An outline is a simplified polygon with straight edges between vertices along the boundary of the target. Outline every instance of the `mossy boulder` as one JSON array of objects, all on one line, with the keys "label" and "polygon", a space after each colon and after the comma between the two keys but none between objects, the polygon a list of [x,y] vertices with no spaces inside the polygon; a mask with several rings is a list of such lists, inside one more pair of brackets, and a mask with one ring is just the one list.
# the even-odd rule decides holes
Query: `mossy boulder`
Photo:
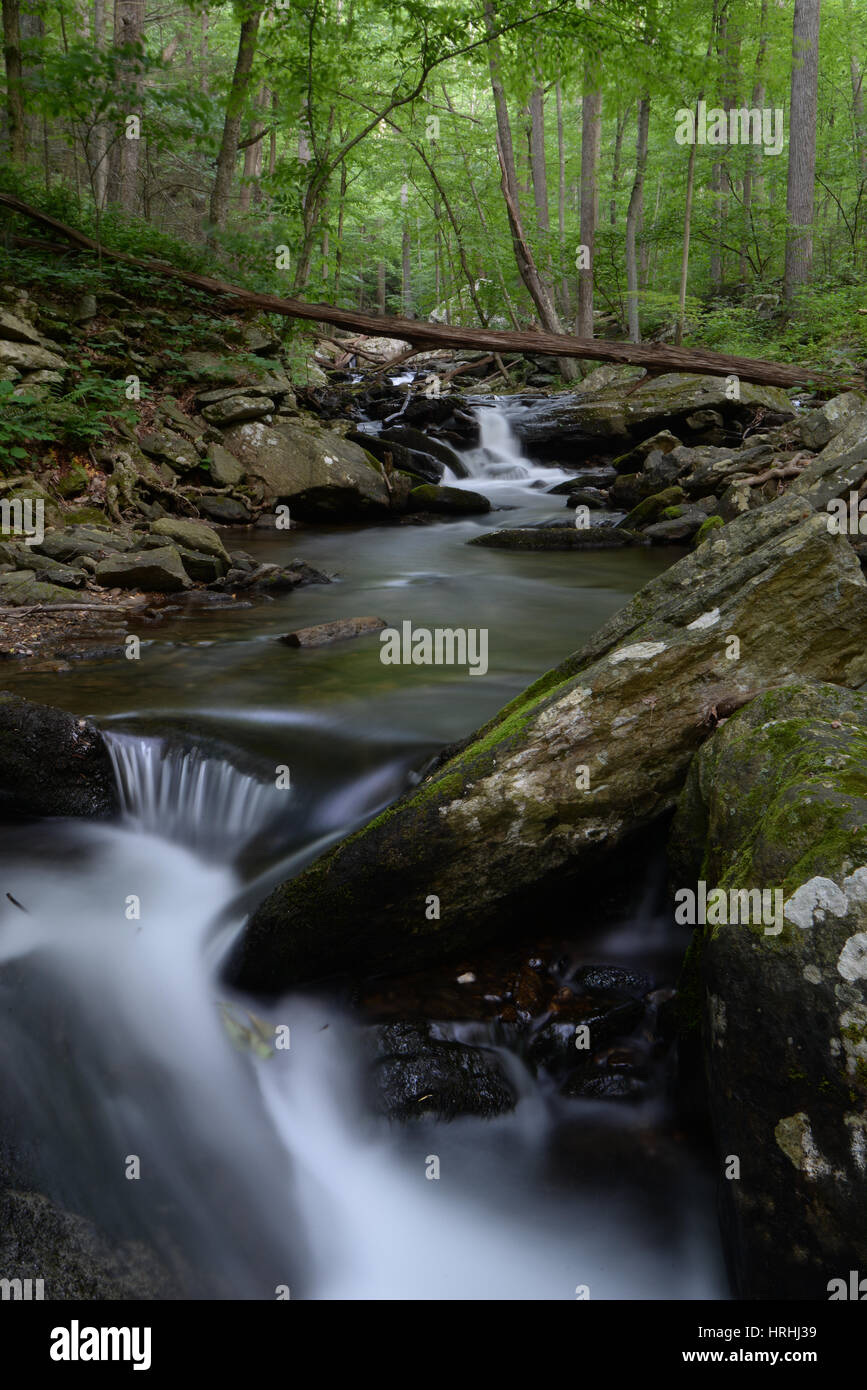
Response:
[{"label": "mossy boulder", "polygon": [[724,1229],[738,1297],[828,1299],[831,1277],[847,1277],[850,1267],[867,1268],[867,696],[833,685],[798,682],[764,693],[728,720],[703,747],[692,764],[671,831],[670,858],[673,885],[779,893],[777,915],[696,926],[685,983],[699,1022],[721,1176],[731,1155],[739,1159],[738,1179],[720,1177]]},{"label": "mossy boulder", "polygon": [[[784,498],[730,525],[646,586],[580,650],[524,692],[402,800],[268,897],[249,922],[232,965],[232,976],[249,987],[275,990],[336,969],[406,968],[468,948],[515,928],[546,894],[597,870],[602,852],[612,852],[675,805],[693,755],[724,710],[738,707],[766,687],[790,682],[802,673],[853,685],[867,679],[867,659],[862,636],[867,616],[867,585],[852,547],[807,506]],[[431,893],[440,899],[440,915],[430,921],[424,907]],[[738,657],[732,657],[731,635],[739,636]]]},{"label": "mossy boulder", "polygon": [[646,498],[632,509],[622,524],[628,529],[637,530],[655,521],[665,514],[667,509],[672,507],[684,500],[686,494],[680,487],[675,486],[664,489],[652,496]]},{"label": "mossy boulder", "polygon": [[450,516],[472,515],[491,511],[491,501],[485,496],[470,490],[431,484],[424,484],[411,490],[408,500],[408,510],[413,511],[421,511]]}]

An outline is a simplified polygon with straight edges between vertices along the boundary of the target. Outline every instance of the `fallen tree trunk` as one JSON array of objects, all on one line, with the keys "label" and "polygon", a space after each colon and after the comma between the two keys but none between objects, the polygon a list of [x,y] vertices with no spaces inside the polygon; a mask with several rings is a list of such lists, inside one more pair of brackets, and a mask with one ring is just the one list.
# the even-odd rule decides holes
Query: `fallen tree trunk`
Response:
[{"label": "fallen tree trunk", "polygon": [[218,296],[232,298],[240,304],[287,317],[323,322],[375,336],[399,339],[423,349],[449,348],[554,356],[641,366],[652,376],[675,372],[717,376],[733,376],[752,383],[783,387],[824,386],[863,386],[863,380],[844,379],[803,367],[721,354],[702,349],[685,349],[668,346],[611,342],[536,331],[503,331],[480,328],[466,328],[398,317],[375,315],[253,291],[207,276],[182,270],[162,261],[138,258],[100,246],[93,239],[10,194],[0,193],[0,206],[60,233],[79,249],[165,277]]}]

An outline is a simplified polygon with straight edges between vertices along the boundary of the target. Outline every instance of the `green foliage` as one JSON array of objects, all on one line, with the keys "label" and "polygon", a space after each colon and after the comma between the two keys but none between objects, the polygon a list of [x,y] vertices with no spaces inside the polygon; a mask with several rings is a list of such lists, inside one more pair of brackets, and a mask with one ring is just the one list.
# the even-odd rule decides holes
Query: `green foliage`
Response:
[{"label": "green foliage", "polygon": [[16,390],[12,382],[0,381],[0,468],[7,472],[15,472],[17,466],[36,461],[44,448],[55,445],[75,449],[86,448],[113,434],[121,423],[131,428],[137,418],[136,412],[124,404],[124,382],[89,373],[91,362],[83,362],[74,384],[65,391],[46,394]]}]

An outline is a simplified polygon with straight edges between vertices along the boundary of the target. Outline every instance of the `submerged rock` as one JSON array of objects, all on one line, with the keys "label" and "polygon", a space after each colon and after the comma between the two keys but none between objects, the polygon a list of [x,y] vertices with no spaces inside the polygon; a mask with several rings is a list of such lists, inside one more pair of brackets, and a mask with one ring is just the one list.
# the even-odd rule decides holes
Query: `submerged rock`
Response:
[{"label": "submerged rock", "polygon": [[375,617],[359,617],[328,622],[293,631],[278,639],[284,644],[291,647],[315,647],[368,634],[382,630],[387,626],[385,620]]},{"label": "submerged rock", "polygon": [[[721,1179],[722,1210],[736,1297],[756,1299],[828,1299],[833,1276],[847,1278],[850,1267],[867,1268],[867,697],[839,687],[801,682],[761,695],[719,729],[694,760],[671,832],[672,883],[695,890],[698,879],[728,892],[768,890],[768,913],[726,906],[724,921],[696,928],[685,972],[685,1025],[700,1025]],[[733,1154],[740,1161],[736,1180],[722,1176]]]},{"label": "submerged rock", "polygon": [[635,543],[638,538],[635,533],[623,527],[597,526],[579,528],[568,522],[561,525],[512,528],[486,532],[471,539],[468,543],[490,548],[527,551],[560,551],[620,548]]},{"label": "submerged rock", "polygon": [[454,515],[458,516],[488,513],[491,509],[490,499],[482,494],[466,489],[428,484],[413,488],[409,493],[408,508],[412,511],[416,510],[447,516]]},{"label": "submerged rock", "polygon": [[[612,850],[674,805],[693,754],[719,719],[764,688],[807,676],[856,684],[867,679],[867,662],[862,635],[867,617],[867,587],[856,556],[846,538],[829,534],[825,518],[795,499],[784,498],[729,524],[646,586],[579,651],[524,692],[412,792],[271,895],[252,916],[232,963],[233,977],[251,988],[278,989],[335,969],[405,968],[489,940],[515,924],[515,918],[544,891],[562,891],[570,878],[599,866],[600,851]],[[424,904],[432,893],[440,899],[441,915],[429,921]]]}]

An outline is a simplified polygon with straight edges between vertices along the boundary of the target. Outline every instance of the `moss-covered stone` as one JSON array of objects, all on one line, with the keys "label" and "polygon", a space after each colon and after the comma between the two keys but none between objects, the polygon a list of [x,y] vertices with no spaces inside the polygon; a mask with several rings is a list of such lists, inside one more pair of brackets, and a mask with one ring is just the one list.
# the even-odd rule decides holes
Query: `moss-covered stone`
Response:
[{"label": "moss-covered stone", "polygon": [[700,1018],[720,1167],[732,1153],[741,1159],[740,1181],[723,1182],[725,1225],[739,1295],[745,1297],[823,1298],[830,1275],[867,1262],[867,1075],[867,696],[835,685],[794,682],[764,693],[727,720],[694,758],[670,833],[670,864],[674,886],[780,890],[783,917],[771,926],[753,921],[696,927],[684,971],[682,1024],[688,1028]]}]

